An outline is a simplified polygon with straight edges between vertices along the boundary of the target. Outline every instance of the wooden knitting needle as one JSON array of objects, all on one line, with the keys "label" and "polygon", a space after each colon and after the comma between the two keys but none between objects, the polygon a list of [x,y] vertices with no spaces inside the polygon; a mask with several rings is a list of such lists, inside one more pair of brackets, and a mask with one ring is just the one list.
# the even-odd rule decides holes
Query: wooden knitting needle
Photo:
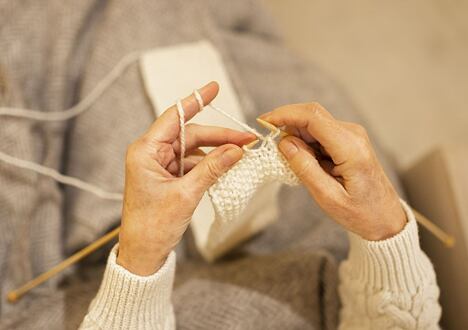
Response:
[{"label": "wooden knitting needle", "polygon": [[68,267],[74,264],[98,249],[119,235],[120,227],[117,228],[106,234],[89,245],[58,264],[49,270],[43,273],[37,277],[31,280],[19,288],[15,290],[9,292],[7,296],[7,300],[11,303],[15,303],[25,294],[34,288],[38,286],[57,274],[61,272]]},{"label": "wooden knitting needle", "polygon": [[[98,249],[119,235],[120,227],[118,227],[63,261],[46,272],[28,282],[19,288],[8,293],[7,300],[12,303],[16,302],[24,295],[28,292],[64,270],[82,259]],[[418,222],[448,247],[453,247],[455,243],[454,237],[450,236],[428,219],[416,210],[412,208]],[[258,123],[271,131],[276,133],[279,129],[282,137],[289,135],[275,126],[263,120],[258,118]],[[255,140],[247,145],[255,145],[259,140]]]},{"label": "wooden knitting needle", "polygon": [[[18,289],[11,291],[7,294],[7,300],[11,303],[17,302],[21,297],[34,288],[40,285],[46,281],[82,259],[103,246],[114,238],[118,236],[121,227],[118,227],[89,245],[58,264],[52,268],[26,283]],[[247,148],[251,148],[260,141],[257,139],[246,145]]]},{"label": "wooden knitting needle", "polygon": [[280,131],[280,137],[282,138],[289,135],[288,133],[280,129],[274,125],[260,118],[256,118],[256,121],[261,125],[269,130],[274,133]]},{"label": "wooden knitting needle", "polygon": [[[278,130],[280,131],[280,137],[284,137],[288,135],[289,134],[279,129],[275,126],[259,118],[256,118],[257,122],[264,127],[275,133],[279,131]],[[255,140],[249,143],[244,146],[245,148],[250,149],[254,147],[260,140],[258,139]]]},{"label": "wooden knitting needle", "polygon": [[416,220],[424,227],[448,247],[451,248],[454,246],[456,241],[454,237],[450,235],[445,232],[417,210],[411,207],[412,210],[415,215]]},{"label": "wooden knitting needle", "polygon": [[[426,217],[418,211],[411,207],[417,221],[437,238],[445,245],[450,248],[455,245],[455,238],[445,232]],[[258,123],[272,132],[275,133],[280,130],[280,137],[284,137],[289,135],[288,133],[283,131],[276,126],[259,118],[256,118]]]},{"label": "wooden knitting needle", "polygon": [[[46,272],[33,279],[17,289],[9,292],[6,299],[11,303],[15,303],[24,295],[28,292],[64,270],[68,267],[74,264],[98,249],[119,235],[120,227],[118,227],[76,253],[55,266]],[[412,208],[418,222],[449,248],[453,247],[455,243],[454,237],[450,236],[428,219],[416,210]]]}]

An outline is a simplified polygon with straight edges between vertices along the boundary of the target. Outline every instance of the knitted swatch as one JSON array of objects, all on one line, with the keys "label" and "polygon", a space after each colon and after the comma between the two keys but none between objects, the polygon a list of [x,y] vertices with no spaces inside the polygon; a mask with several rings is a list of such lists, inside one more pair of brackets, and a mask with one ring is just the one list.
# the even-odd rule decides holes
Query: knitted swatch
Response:
[{"label": "knitted swatch", "polygon": [[250,149],[244,148],[244,156],[238,163],[221,177],[218,180],[209,190],[209,195],[214,207],[217,219],[223,222],[228,222],[233,221],[240,216],[259,187],[266,183],[275,182],[280,182],[291,186],[299,184],[297,176],[292,172],[283,156],[279,151],[273,136],[269,135],[264,140],[261,146],[257,149]]},{"label": "knitted swatch", "polygon": [[[220,113],[238,124],[248,131],[256,135],[262,142],[260,147],[256,149],[250,149],[244,146],[244,154],[242,159],[237,163],[231,169],[218,179],[216,183],[209,189],[209,193],[215,212],[215,222],[228,223],[238,218],[245,209],[256,191],[263,185],[272,182],[278,182],[287,184],[292,186],[299,184],[299,180],[295,174],[290,169],[288,164],[278,149],[276,139],[280,133],[279,129],[270,133],[269,135],[264,136],[251,127],[224,111],[210,104],[210,108]],[[184,111],[180,99],[176,104],[179,116],[180,124],[180,134],[181,152],[180,157],[181,177],[183,174],[183,162],[185,150],[185,132]],[[203,100],[197,89],[192,92],[198,103],[200,112],[204,107]]]}]

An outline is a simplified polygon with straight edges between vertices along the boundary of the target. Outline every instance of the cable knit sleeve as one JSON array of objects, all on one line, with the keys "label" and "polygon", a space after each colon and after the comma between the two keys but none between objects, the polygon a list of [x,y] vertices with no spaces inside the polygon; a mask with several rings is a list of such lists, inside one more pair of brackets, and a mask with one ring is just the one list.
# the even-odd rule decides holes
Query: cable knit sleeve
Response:
[{"label": "cable knit sleeve", "polygon": [[350,234],[350,250],[348,259],[341,264],[339,273],[340,281],[339,291],[342,303],[340,329],[439,329],[438,323],[441,315],[441,308],[438,302],[439,292],[433,267],[428,258],[420,248],[416,221],[410,208],[402,201],[408,220],[404,229],[397,235],[386,240],[374,242],[365,240],[354,234]]},{"label": "cable knit sleeve", "polygon": [[103,329],[148,329],[171,330],[175,329],[175,322],[171,298],[175,267],[175,253],[172,252],[161,269],[153,275],[143,277],[131,273],[116,263],[116,257],[118,246],[117,244],[111,252],[100,288],[96,296],[90,305],[88,313],[80,326],[80,330]]}]

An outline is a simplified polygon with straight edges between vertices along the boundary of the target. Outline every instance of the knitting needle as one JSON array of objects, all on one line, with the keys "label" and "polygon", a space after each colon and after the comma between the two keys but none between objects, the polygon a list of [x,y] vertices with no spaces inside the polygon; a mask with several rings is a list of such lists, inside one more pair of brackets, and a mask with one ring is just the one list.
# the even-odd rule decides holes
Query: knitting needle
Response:
[{"label": "knitting needle", "polygon": [[280,129],[274,125],[262,119],[258,118],[255,120],[261,125],[269,130],[274,133],[280,131],[280,137],[282,138],[289,135],[288,133]]},{"label": "knitting needle", "polygon": [[[455,238],[445,232],[433,222],[416,210],[411,207],[417,221],[445,245],[450,248],[455,245]],[[261,125],[269,130],[274,133],[278,132],[280,130],[280,136],[283,137],[289,135],[288,133],[283,131],[276,126],[257,117],[257,122]]]},{"label": "knitting needle", "polygon": [[7,296],[7,300],[11,303],[17,302],[21,297],[34,288],[38,286],[57,274],[61,272],[68,267],[74,264],[98,249],[119,235],[120,227],[118,227],[113,230],[95,241],[81,250],[72,255],[49,270],[43,273],[37,277],[31,280],[19,288],[15,290],[9,292]]},{"label": "knitting needle", "polygon": [[[256,118],[257,122],[261,125],[273,132],[276,133],[279,129],[275,126],[259,118]],[[255,140],[245,145],[245,148],[250,149],[254,147],[260,140],[258,139]],[[280,137],[284,137],[288,135],[289,134],[281,130],[280,131]]]},{"label": "knitting needle", "polygon": [[258,139],[255,140],[243,146],[246,147],[244,148],[250,149],[254,147],[260,140]]},{"label": "knitting needle", "polygon": [[415,209],[411,207],[412,210],[415,215],[417,221],[430,232],[447,246],[447,247],[452,248],[455,244],[456,241],[454,237],[446,233],[426,217],[419,212]]},{"label": "knitting needle", "polygon": [[[7,300],[12,303],[16,302],[25,294],[31,290],[80,260],[90,254],[118,236],[121,227],[118,227],[63,261],[46,272],[28,282],[19,288],[8,293]],[[453,247],[455,243],[454,237],[446,233],[431,221],[419,212],[413,208],[412,208],[417,221],[443,243],[448,247]],[[287,136],[288,134],[275,126],[263,120],[258,118],[258,123],[271,131],[275,133],[279,130],[281,131],[280,136]],[[258,144],[258,139],[245,146]]]}]

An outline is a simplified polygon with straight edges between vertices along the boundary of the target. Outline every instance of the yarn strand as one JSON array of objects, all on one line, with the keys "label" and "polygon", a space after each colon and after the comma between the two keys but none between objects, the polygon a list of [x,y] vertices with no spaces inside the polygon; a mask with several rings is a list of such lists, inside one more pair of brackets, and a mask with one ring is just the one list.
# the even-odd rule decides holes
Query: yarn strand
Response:
[{"label": "yarn strand", "polygon": [[263,140],[266,138],[256,130],[245,123],[239,120],[230,114],[212,104],[208,104],[207,106],[228,118],[243,128],[247,131],[257,136],[259,139]]},{"label": "yarn strand", "polygon": [[0,115],[24,118],[40,121],[64,121],[75,117],[89,109],[90,105],[94,102],[106,91],[109,86],[113,84],[118,77],[133,63],[139,58],[140,54],[139,52],[134,52],[123,57],[112,69],[96,86],[88,95],[75,105],[68,109],[62,111],[48,112],[18,108],[0,107]]},{"label": "yarn strand", "polygon": [[[140,57],[140,52],[135,52],[125,55],[85,98],[70,108],[63,111],[49,112],[44,112],[35,110],[7,107],[0,107],[0,116],[9,116],[23,118],[40,121],[64,121],[75,117],[89,109],[90,105],[98,99],[117,79],[126,69]],[[20,168],[32,171],[51,178],[63,184],[71,186],[93,194],[103,199],[120,201],[123,199],[122,194],[105,191],[99,187],[86,182],[74,177],[64,175],[52,168],[12,156],[0,151],[0,160],[10,165]]]},{"label": "yarn strand", "polygon": [[66,185],[72,186],[81,190],[86,191],[95,195],[103,199],[119,201],[123,200],[122,194],[109,192],[102,189],[101,188],[86,182],[74,177],[64,175],[52,168],[48,167],[29,161],[17,158],[9,155],[0,151],[0,160],[6,163],[14,166],[20,168],[32,171],[45,176],[53,179],[56,181]]}]

